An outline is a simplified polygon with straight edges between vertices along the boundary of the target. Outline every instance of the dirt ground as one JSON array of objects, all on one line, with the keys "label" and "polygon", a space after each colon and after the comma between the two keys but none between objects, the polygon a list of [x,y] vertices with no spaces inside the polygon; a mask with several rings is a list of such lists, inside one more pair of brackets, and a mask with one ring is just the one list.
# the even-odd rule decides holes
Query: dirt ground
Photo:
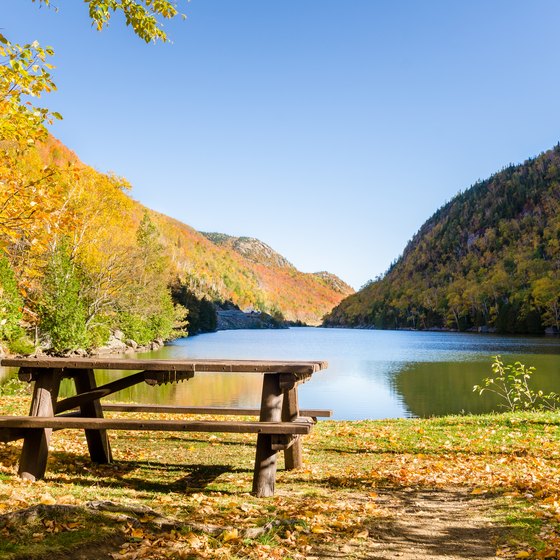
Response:
[{"label": "dirt ground", "polygon": [[380,560],[392,559],[405,560],[486,560],[495,559],[495,538],[498,530],[490,521],[493,499],[476,496],[471,496],[465,491],[455,490],[378,490],[378,506],[386,510],[390,517],[388,521],[374,521],[368,528],[368,538],[352,541],[339,546],[321,550],[309,558],[331,559]]}]

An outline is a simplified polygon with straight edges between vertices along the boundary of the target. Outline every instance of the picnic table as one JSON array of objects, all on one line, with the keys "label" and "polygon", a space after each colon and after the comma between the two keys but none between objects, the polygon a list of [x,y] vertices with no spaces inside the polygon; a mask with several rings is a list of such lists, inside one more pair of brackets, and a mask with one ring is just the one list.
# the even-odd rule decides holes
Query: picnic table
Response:
[{"label": "picnic table", "polygon": [[[310,379],[313,374],[327,367],[326,362],[317,361],[187,360],[154,360],[87,358],[17,358],[0,360],[0,366],[20,368],[18,373],[20,381],[35,382],[29,416],[0,416],[0,441],[24,439],[19,466],[19,473],[22,478],[33,480],[43,478],[46,470],[49,443],[52,431],[60,429],[84,429],[91,460],[97,463],[108,463],[112,461],[112,453],[107,430],[138,430],[249,433],[257,434],[253,487],[253,493],[260,497],[274,495],[278,451],[285,451],[285,469],[299,468],[302,464],[301,436],[310,432],[316,416],[330,416],[330,411],[320,410],[299,411],[297,388],[300,384]],[[263,382],[260,409],[244,409],[213,407],[180,407],[133,404],[102,404],[102,399],[116,392],[141,383],[156,387],[163,384],[187,380],[205,372],[231,374],[248,373],[262,374]],[[127,412],[170,412],[176,414],[198,413],[203,414],[250,415],[258,413],[258,421],[236,420],[188,420],[112,418],[104,417],[103,410]],[[73,379],[77,395],[59,399],[60,382],[65,378]],[[108,370],[116,376],[115,380],[100,386],[96,385],[95,370]]]}]

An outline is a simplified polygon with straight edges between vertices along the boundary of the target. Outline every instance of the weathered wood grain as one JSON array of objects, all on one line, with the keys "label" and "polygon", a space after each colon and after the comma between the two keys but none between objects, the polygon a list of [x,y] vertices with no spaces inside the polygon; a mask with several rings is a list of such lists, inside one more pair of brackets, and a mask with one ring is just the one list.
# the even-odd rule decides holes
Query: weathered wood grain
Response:
[{"label": "weathered wood grain", "polygon": [[271,434],[308,434],[312,426],[311,422],[306,423],[245,421],[190,421],[168,420],[149,420],[114,418],[88,418],[71,416],[55,417],[44,417],[0,416],[0,429],[9,428],[21,428],[33,431],[40,428],[47,429],[136,430],[207,432]]},{"label": "weathered wood grain", "polygon": [[[258,497],[269,497],[274,495],[275,483],[277,467],[277,451],[272,448],[272,440],[271,435],[262,433],[258,435],[257,442],[252,492]],[[281,423],[283,393],[280,387],[279,375],[272,375],[270,376],[264,376],[261,403],[260,422]],[[297,423],[287,422],[286,424],[295,426]],[[296,432],[284,432],[287,433],[298,433]]]},{"label": "weathered wood grain", "polygon": [[[105,464],[112,462],[112,454],[108,438],[106,429],[100,429],[94,430],[86,429],[85,433],[91,460],[96,463]],[[77,394],[86,394],[96,388],[96,382],[94,372],[91,368],[84,370],[75,370],[74,380]],[[103,418],[103,412],[99,399],[94,399],[80,404],[80,412],[83,417]]]},{"label": "weathered wood grain", "polygon": [[5,358],[0,361],[0,366],[7,367],[36,368],[85,369],[175,371],[241,373],[273,373],[312,374],[326,368],[328,364],[324,361],[271,361],[237,360],[153,360],[94,358],[68,358],[43,357],[39,358]]},{"label": "weathered wood grain", "polygon": [[[208,414],[230,416],[260,416],[260,409],[254,408],[214,407],[186,406],[164,405],[158,405],[134,403],[103,403],[102,407],[104,411],[121,412],[135,412],[156,413],[179,414]],[[299,411],[301,416],[315,418],[332,416],[332,410],[316,409],[303,409]]]},{"label": "weathered wood grain", "polygon": [[[54,411],[60,383],[60,371],[56,369],[50,369],[41,373],[35,383],[29,419],[36,421],[35,430],[30,430],[25,434],[19,467],[19,474],[21,478],[33,481],[44,477],[48,456],[48,448],[52,429],[42,423],[46,418],[54,416]],[[12,426],[6,425],[6,427],[22,427],[20,426]]]}]

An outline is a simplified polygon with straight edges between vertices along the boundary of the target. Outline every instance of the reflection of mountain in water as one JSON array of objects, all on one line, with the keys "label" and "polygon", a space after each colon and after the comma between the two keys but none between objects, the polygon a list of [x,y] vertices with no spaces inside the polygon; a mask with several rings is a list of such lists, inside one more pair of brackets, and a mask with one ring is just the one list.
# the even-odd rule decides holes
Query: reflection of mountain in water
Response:
[{"label": "reflection of mountain in water", "polygon": [[[428,362],[408,364],[395,375],[391,383],[395,390],[402,396],[404,404],[414,416],[424,417],[466,413],[478,414],[505,410],[500,405],[503,401],[493,394],[486,391],[481,397],[477,392],[473,392],[473,385],[481,384],[482,378],[491,377],[490,362]],[[546,391],[558,391],[558,374],[555,368],[550,366],[546,356],[533,356],[525,363],[537,366],[537,373],[534,377],[534,387]]]}]

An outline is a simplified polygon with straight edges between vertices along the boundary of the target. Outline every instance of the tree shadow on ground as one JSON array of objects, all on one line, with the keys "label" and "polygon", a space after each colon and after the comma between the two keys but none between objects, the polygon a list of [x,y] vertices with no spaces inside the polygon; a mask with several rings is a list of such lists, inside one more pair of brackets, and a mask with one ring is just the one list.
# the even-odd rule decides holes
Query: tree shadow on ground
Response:
[{"label": "tree shadow on ground", "polygon": [[[187,493],[205,490],[209,486],[225,473],[246,473],[251,470],[224,464],[173,464],[147,460],[137,461],[115,461],[110,464],[101,464],[89,463],[80,456],[79,466],[71,471],[67,467],[77,463],[75,454],[55,451],[51,455],[46,476],[47,480],[56,481],[60,478],[65,482],[81,486],[90,486],[94,477],[96,486],[105,487],[113,487],[118,484],[137,491],[160,492],[178,491]],[[154,473],[147,476],[141,476],[143,472],[147,474]],[[161,471],[159,478],[156,471]]]},{"label": "tree shadow on ground", "polygon": [[360,542],[350,542],[341,547],[322,547],[312,552],[319,558],[341,559],[351,557],[357,560],[387,560],[397,558],[401,560],[436,559],[455,560],[489,560],[495,558],[496,542],[499,535],[507,534],[511,528],[505,525],[490,522],[491,512],[495,504],[492,497],[473,497],[463,490],[416,490],[395,487],[379,489],[376,502],[388,516],[370,518],[363,524],[369,536]]}]

